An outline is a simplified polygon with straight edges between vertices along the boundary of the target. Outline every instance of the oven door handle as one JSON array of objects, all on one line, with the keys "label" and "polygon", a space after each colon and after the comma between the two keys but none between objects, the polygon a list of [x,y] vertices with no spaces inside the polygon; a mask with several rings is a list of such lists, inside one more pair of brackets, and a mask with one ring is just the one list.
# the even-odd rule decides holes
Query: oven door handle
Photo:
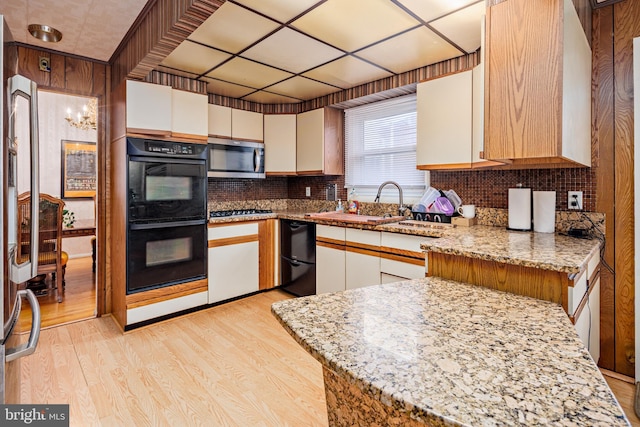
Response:
[{"label": "oven door handle", "polygon": [[158,223],[132,224],[130,224],[130,230],[144,230],[151,229],[170,228],[186,226],[201,225],[206,224],[206,220],[202,220],[197,220],[181,221],[177,221]]}]

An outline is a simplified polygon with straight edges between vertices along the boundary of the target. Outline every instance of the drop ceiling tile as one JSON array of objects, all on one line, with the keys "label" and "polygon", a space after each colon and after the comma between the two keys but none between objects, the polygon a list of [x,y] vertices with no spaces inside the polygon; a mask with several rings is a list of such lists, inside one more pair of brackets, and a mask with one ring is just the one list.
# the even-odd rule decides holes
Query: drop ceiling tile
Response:
[{"label": "drop ceiling tile", "polygon": [[228,52],[237,53],[272,31],[279,27],[279,24],[239,6],[229,2],[226,2],[217,10],[197,29],[187,38]]},{"label": "drop ceiling tile", "polygon": [[[427,23],[435,19],[471,4],[479,2],[479,0],[397,0],[403,5],[414,13]],[[484,4],[486,0],[480,0],[480,3]]]},{"label": "drop ceiling tile", "polygon": [[283,104],[300,103],[302,100],[264,91],[259,91],[247,96],[242,98],[245,100],[265,104]]},{"label": "drop ceiling tile", "polygon": [[426,27],[421,27],[381,43],[358,52],[357,55],[382,66],[396,73],[400,73],[462,55],[463,53],[445,41]]},{"label": "drop ceiling tile", "polygon": [[201,79],[207,83],[207,92],[213,94],[225,96],[233,98],[240,98],[249,94],[255,91],[255,89],[244,86],[234,84],[211,78],[204,77]]},{"label": "drop ceiling tile", "polygon": [[342,51],[335,49],[289,28],[283,28],[267,38],[241,54],[241,56],[274,66],[295,73],[299,73],[332,60],[344,54]]},{"label": "drop ceiling tile", "polygon": [[269,91],[287,96],[294,97],[306,100],[326,95],[341,89],[302,77],[297,76],[279,83],[268,88]]},{"label": "drop ceiling tile", "polygon": [[346,89],[361,84],[387,77],[392,75],[392,74],[380,68],[352,56],[346,56],[319,67],[303,74],[304,76],[328,83]]},{"label": "drop ceiling tile", "polygon": [[480,47],[481,40],[481,21],[486,11],[485,2],[481,2],[446,16],[431,23],[434,28],[446,37],[469,53],[473,52]]},{"label": "drop ceiling tile", "polygon": [[319,1],[317,0],[237,0],[237,2],[252,9],[283,23],[287,22],[294,18],[311,7]]},{"label": "drop ceiling tile", "polygon": [[292,23],[293,26],[312,36],[325,41],[334,46],[347,51],[353,51],[418,25],[415,19],[393,3],[387,0],[329,0]]},{"label": "drop ceiling tile", "polygon": [[179,45],[173,52],[162,61],[161,65],[186,71],[198,74],[202,74],[219,64],[230,57],[230,55],[221,51],[204,46],[186,40]]},{"label": "drop ceiling tile", "polygon": [[208,76],[230,82],[248,86],[258,89],[280,81],[292,76],[290,73],[250,61],[244,58],[236,57],[206,75]]}]

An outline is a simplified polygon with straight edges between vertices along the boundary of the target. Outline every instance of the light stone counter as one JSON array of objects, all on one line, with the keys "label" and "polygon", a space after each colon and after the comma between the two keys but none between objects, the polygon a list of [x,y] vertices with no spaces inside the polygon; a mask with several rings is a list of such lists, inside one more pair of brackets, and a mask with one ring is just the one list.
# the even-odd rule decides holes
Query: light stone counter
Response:
[{"label": "light stone counter", "polygon": [[475,258],[509,264],[536,268],[573,274],[578,273],[584,269],[589,258],[600,250],[600,242],[596,239],[582,239],[554,233],[547,233],[512,231],[502,227],[482,226],[452,228],[443,233],[441,238],[427,240],[420,246],[426,251]]},{"label": "light stone counter", "polygon": [[448,225],[428,223],[431,227],[406,225],[395,223],[376,225],[365,225],[333,220],[308,217],[302,212],[279,211],[271,214],[261,214],[249,216],[210,219],[209,224],[217,224],[265,219],[290,219],[334,226],[348,227],[429,237],[421,246],[423,250],[486,260],[572,274],[576,274],[585,269],[587,260],[600,249],[600,242],[596,239],[581,239],[555,233],[545,233],[510,231],[503,227],[477,225],[470,227],[459,227]]},{"label": "light stone counter", "polygon": [[309,353],[323,364],[330,425],[377,425],[490,426],[513,425],[611,426],[630,425],[622,410],[561,307],[552,303],[437,278],[427,278],[277,302],[271,310],[284,327]]}]

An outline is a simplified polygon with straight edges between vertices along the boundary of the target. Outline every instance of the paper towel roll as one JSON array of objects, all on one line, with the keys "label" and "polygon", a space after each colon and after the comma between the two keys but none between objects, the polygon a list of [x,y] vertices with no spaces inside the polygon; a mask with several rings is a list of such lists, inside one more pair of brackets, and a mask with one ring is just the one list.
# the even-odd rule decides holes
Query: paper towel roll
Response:
[{"label": "paper towel roll", "polygon": [[533,191],[533,215],[534,231],[538,232],[549,233],[555,232],[555,218],[556,196],[556,191]]},{"label": "paper towel roll", "polygon": [[510,188],[508,195],[508,225],[509,229],[518,230],[531,230],[531,188]]}]

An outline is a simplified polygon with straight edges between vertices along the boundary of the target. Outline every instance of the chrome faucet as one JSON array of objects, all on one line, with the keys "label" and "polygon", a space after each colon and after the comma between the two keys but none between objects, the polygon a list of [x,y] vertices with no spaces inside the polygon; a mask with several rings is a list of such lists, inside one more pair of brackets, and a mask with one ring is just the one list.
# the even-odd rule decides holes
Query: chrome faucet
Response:
[{"label": "chrome faucet", "polygon": [[375,198],[374,203],[379,203],[380,199],[381,191],[385,186],[390,184],[396,186],[399,192],[399,206],[398,211],[400,216],[405,216],[406,207],[403,204],[403,193],[400,185],[394,181],[385,181],[379,186],[377,194]]}]

